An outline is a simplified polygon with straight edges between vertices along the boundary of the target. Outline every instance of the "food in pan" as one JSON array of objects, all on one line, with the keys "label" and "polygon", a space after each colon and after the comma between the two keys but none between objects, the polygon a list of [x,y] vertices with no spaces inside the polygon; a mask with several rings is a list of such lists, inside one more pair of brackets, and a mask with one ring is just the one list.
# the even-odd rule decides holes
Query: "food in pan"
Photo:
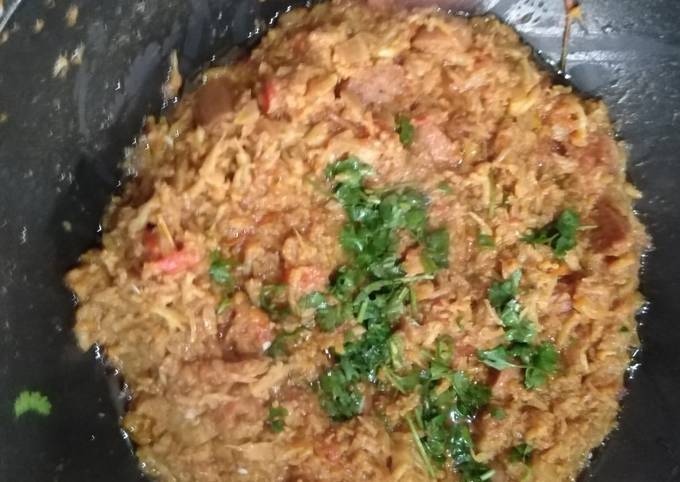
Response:
[{"label": "food in pan", "polygon": [[286,13],[245,60],[204,72],[202,85],[185,95],[166,117],[149,118],[128,166],[135,174],[107,211],[101,247],[88,251],[66,280],[79,299],[74,331],[83,350],[97,343],[131,387],[132,400],[123,422],[146,472],[161,481],[485,481],[571,481],[615,424],[631,347],[637,343],[634,315],[641,304],[637,275],[647,235],[630,207],[639,194],[625,178],[625,152],[614,138],[606,107],[600,101],[584,99],[537,68],[527,47],[510,28],[491,17],[457,18],[429,10],[386,12],[348,1],[337,1]]}]

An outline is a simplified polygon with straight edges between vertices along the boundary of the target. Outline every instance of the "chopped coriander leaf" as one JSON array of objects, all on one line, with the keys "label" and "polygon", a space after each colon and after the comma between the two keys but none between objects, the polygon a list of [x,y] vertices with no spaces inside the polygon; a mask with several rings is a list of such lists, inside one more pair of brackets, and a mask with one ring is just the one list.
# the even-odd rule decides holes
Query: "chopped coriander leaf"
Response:
[{"label": "chopped coriander leaf", "polygon": [[345,265],[339,268],[334,275],[331,281],[331,286],[330,291],[338,300],[349,301],[356,292],[364,279],[363,273],[358,268]]},{"label": "chopped coriander leaf", "polygon": [[525,386],[529,389],[535,388],[544,384],[549,376],[554,374],[557,370],[558,355],[553,343],[545,342],[540,345],[533,347],[533,351],[528,361],[525,371]]},{"label": "chopped coriander leaf", "polygon": [[[442,468],[449,457],[452,462],[462,481],[478,482],[489,479],[493,474],[489,467],[476,461],[473,456],[474,448],[468,424],[480,409],[488,403],[490,392],[489,388],[473,381],[462,372],[456,372],[443,365],[441,359],[435,354],[428,368],[421,373],[421,405],[414,410],[414,419],[407,415],[406,419],[425,465],[428,471]],[[438,380],[445,377],[451,385],[442,391]]]},{"label": "chopped coriander leaf", "polygon": [[627,326],[623,325],[622,325],[619,330],[622,333],[628,333],[630,330]]},{"label": "chopped coriander leaf", "polygon": [[482,350],[477,353],[479,359],[485,364],[498,370],[514,367],[524,368],[524,384],[527,389],[533,389],[545,383],[550,375],[554,374],[557,368],[558,354],[553,344],[548,342],[537,345],[531,343],[537,333],[532,322],[521,315],[522,309],[516,298],[522,273],[517,269],[508,279],[498,282],[494,282],[488,290],[488,295],[490,303],[495,309],[505,330],[505,337],[509,344],[498,346],[490,350]]},{"label": "chopped coriander leaf", "polygon": [[287,408],[282,407],[270,407],[268,416],[266,422],[272,432],[279,433],[283,431],[285,427],[285,418],[288,414]]},{"label": "chopped coriander leaf", "polygon": [[274,320],[280,320],[291,313],[286,297],[286,285],[280,284],[262,285],[259,297],[259,307],[267,313]]},{"label": "chopped coriander leaf", "polygon": [[517,296],[520,282],[522,274],[520,270],[515,270],[510,276],[509,278],[500,282],[494,282],[488,290],[488,297],[492,307],[497,309],[501,309],[511,300]]},{"label": "chopped coriander leaf", "polygon": [[395,117],[395,130],[399,135],[400,141],[404,147],[408,147],[412,144],[414,139],[415,129],[411,122],[410,118],[402,114],[400,114]]},{"label": "chopped coriander leaf", "polygon": [[282,331],[278,333],[265,353],[272,358],[279,358],[288,355],[289,345],[294,344],[297,340],[302,332],[306,329],[303,325],[290,331]]},{"label": "chopped coriander leaf", "polygon": [[[348,263],[338,269],[332,278],[329,294],[315,292],[304,297],[300,304],[303,309],[314,309],[317,324],[321,330],[331,330],[351,317],[366,330],[356,339],[346,340],[341,353],[334,353],[333,364],[319,378],[316,386],[322,407],[333,421],[344,421],[359,414],[363,406],[362,384],[378,382],[379,374],[399,391],[406,393],[420,384],[421,373],[415,369],[406,373],[399,338],[393,336],[393,331],[400,318],[409,313],[413,316],[417,307],[411,284],[422,279],[432,279],[434,271],[448,264],[448,235],[444,229],[429,230],[427,213],[427,197],[413,189],[370,190],[363,185],[365,177],[371,174],[371,168],[354,157],[348,157],[328,166],[325,171],[336,199],[344,208],[348,219],[340,232],[340,243],[348,257]],[[408,233],[421,245],[429,263],[429,274],[406,277],[397,249],[402,231]],[[441,377],[451,373],[447,362],[439,367]]]},{"label": "chopped coriander leaf", "polygon": [[14,405],[14,414],[17,419],[26,413],[31,412],[44,416],[50,415],[52,406],[50,401],[45,395],[38,391],[26,391],[21,392],[15,400]]},{"label": "chopped coriander leaf", "polygon": [[565,209],[557,218],[557,219],[538,229],[534,229],[522,237],[522,241],[532,244],[544,244],[551,247],[555,255],[559,258],[563,258],[569,250],[576,246],[576,234],[580,224],[580,217],[573,209]]},{"label": "chopped coriander leaf", "polygon": [[334,179],[340,183],[339,186],[345,184],[353,186],[360,186],[364,177],[372,174],[372,168],[368,164],[361,162],[357,157],[349,156],[334,163],[328,165],[325,171],[326,179]]},{"label": "chopped coriander leaf", "polygon": [[496,406],[491,406],[493,407],[490,407],[489,411],[492,417],[497,420],[501,420],[505,418],[506,414],[504,410],[500,407]]},{"label": "chopped coriander leaf", "polygon": [[489,366],[498,370],[503,370],[507,368],[515,367],[517,366],[508,351],[507,347],[500,345],[495,348],[487,350],[478,350],[477,354],[480,361]]},{"label": "chopped coriander leaf", "polygon": [[[363,395],[354,388],[355,377],[359,378],[357,373],[352,372],[351,367],[343,367],[340,365],[336,365],[328,371],[320,376],[318,382],[318,386],[321,406],[326,412],[332,420],[337,421],[347,420],[359,414],[363,407]],[[345,370],[350,373],[348,375]]]},{"label": "chopped coriander leaf", "polygon": [[495,243],[494,239],[491,235],[480,233],[479,232],[477,239],[477,243],[482,247],[489,248],[493,248],[495,247]]},{"label": "chopped coriander leaf", "polygon": [[219,285],[226,287],[228,289],[232,289],[235,281],[232,274],[233,262],[223,256],[219,250],[215,250],[211,252],[210,261],[209,274],[212,280]]},{"label": "chopped coriander leaf", "polygon": [[478,358],[487,365],[499,370],[515,367],[524,368],[524,383],[526,388],[533,389],[544,384],[549,376],[555,373],[557,368],[558,355],[553,343],[545,342],[539,345],[534,345],[527,343],[513,343],[508,346],[501,345],[491,350],[478,351]]},{"label": "chopped coriander leaf", "polygon": [[403,394],[411,392],[415,389],[420,381],[420,373],[416,370],[411,371],[403,375],[399,375],[389,368],[384,368],[383,373],[392,386],[398,391]]},{"label": "chopped coriander leaf", "polygon": [[444,228],[440,228],[430,231],[426,236],[424,242],[425,245],[422,253],[421,260],[427,272],[431,273],[440,269],[448,267],[449,243],[448,231]]},{"label": "chopped coriander leaf", "polygon": [[456,408],[457,415],[462,418],[471,419],[481,408],[487,404],[490,398],[490,389],[486,386],[475,382],[462,372],[455,372],[452,377],[452,383],[457,397]]},{"label": "chopped coriander leaf", "polygon": [[437,184],[437,189],[441,191],[446,194],[452,194],[454,191],[451,185],[446,181],[441,181],[441,182]]},{"label": "chopped coriander leaf", "polygon": [[302,298],[299,305],[304,309],[315,309],[315,320],[317,324],[322,331],[331,331],[343,323],[352,316],[351,310],[351,306],[340,303],[335,304],[331,304],[323,293],[317,291],[309,294]]},{"label": "chopped coriander leaf", "polygon": [[525,443],[520,443],[510,449],[509,459],[513,462],[517,462],[526,463],[530,460],[533,449],[529,444]]}]

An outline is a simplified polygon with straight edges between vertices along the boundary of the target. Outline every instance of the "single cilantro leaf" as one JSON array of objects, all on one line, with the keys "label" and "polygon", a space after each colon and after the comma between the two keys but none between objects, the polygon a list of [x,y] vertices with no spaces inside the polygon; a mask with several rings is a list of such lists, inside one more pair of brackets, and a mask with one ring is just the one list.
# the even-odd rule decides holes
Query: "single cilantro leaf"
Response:
[{"label": "single cilantro leaf", "polygon": [[[536,331],[531,321],[525,318],[519,318],[515,319],[514,316],[510,317],[507,312],[504,312],[505,318],[501,318],[503,324],[506,329],[505,334],[506,339],[511,342],[529,343],[535,337]],[[512,324],[507,320],[512,319]]]},{"label": "single cilantro leaf", "polygon": [[558,218],[556,224],[556,228],[559,233],[559,235],[555,242],[553,249],[556,256],[560,258],[565,256],[567,252],[576,246],[576,237],[577,231],[580,225],[580,218],[577,212],[567,208]]},{"label": "single cilantro leaf", "polygon": [[511,300],[517,296],[522,273],[519,269],[513,272],[508,279],[498,282],[493,282],[488,291],[488,296],[491,306],[498,310],[502,310],[505,305]]},{"label": "single cilantro leaf", "polygon": [[328,165],[325,170],[326,179],[333,179],[341,184],[347,184],[353,186],[360,186],[363,180],[363,178],[372,174],[372,168],[367,164],[362,162],[357,158],[353,156],[349,156],[345,158]]},{"label": "single cilantro leaf", "polygon": [[545,342],[534,348],[532,355],[525,371],[525,385],[529,390],[545,384],[549,376],[553,375],[557,370],[558,354],[553,344],[548,342]]},{"label": "single cilantro leaf", "polygon": [[395,130],[399,135],[400,141],[404,147],[408,147],[412,144],[414,139],[415,129],[409,118],[406,115],[400,114],[395,117]]},{"label": "single cilantro leaf", "polygon": [[233,266],[233,262],[224,257],[218,249],[211,252],[210,260],[209,275],[214,282],[228,289],[233,288],[235,281],[232,272]]},{"label": "single cilantro leaf", "polygon": [[271,431],[275,433],[279,433],[283,431],[285,427],[285,418],[288,414],[287,408],[281,407],[270,407],[266,423],[269,427]]},{"label": "single cilantro leaf", "polygon": [[439,269],[448,267],[449,262],[448,258],[449,252],[449,238],[447,228],[440,228],[431,231],[426,235],[424,243],[424,248],[422,252],[421,260],[426,271],[432,273]]},{"label": "single cilantro leaf", "polygon": [[498,370],[503,370],[509,368],[515,367],[517,366],[512,359],[512,357],[505,346],[501,345],[489,350],[478,350],[477,354],[480,361],[489,366]]},{"label": "single cilantro leaf", "polygon": [[459,416],[469,419],[475,415],[481,408],[487,404],[490,398],[490,389],[485,385],[472,381],[464,372],[456,372],[452,378],[452,383],[457,397],[456,408]]},{"label": "single cilantro leaf", "polygon": [[31,412],[44,416],[50,415],[52,406],[47,396],[38,391],[22,391],[15,400],[14,405],[14,414],[17,419],[26,413]]},{"label": "single cilantro leaf", "polygon": [[491,235],[480,233],[479,233],[477,237],[477,242],[481,247],[488,248],[493,248],[495,247],[495,243],[494,239]]},{"label": "single cilantro leaf", "polygon": [[553,221],[538,229],[534,229],[522,237],[522,241],[532,244],[543,244],[551,247],[555,255],[559,258],[563,258],[569,250],[576,246],[576,236],[580,223],[580,218],[577,212],[571,209],[566,209]]},{"label": "single cilantro leaf", "polygon": [[525,443],[520,443],[510,449],[509,457],[510,461],[515,462],[527,463],[530,459],[533,449],[529,444]]}]

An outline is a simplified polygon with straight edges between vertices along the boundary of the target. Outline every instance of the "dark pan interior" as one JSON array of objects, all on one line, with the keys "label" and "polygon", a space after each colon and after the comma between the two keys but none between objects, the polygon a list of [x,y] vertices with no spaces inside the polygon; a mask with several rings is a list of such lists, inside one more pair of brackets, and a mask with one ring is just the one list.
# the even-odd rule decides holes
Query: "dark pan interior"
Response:
[{"label": "dark pan interior", "polygon": [[[167,56],[173,48],[179,49],[182,73],[194,72],[216,53],[234,46],[252,44],[271,18],[289,4],[274,0],[122,0],[107,2],[76,0],[81,10],[76,27],[66,28],[63,15],[70,2],[57,1],[51,9],[41,1],[23,3],[8,26],[10,37],[0,48],[0,110],[9,116],[0,126],[0,481],[128,482],[145,480],[118,427],[118,405],[111,396],[111,378],[93,351],[81,355],[72,337],[73,304],[71,294],[62,286],[62,275],[75,263],[79,254],[99,241],[98,223],[106,202],[123,177],[117,166],[125,147],[133,141],[144,115],[161,110],[160,86],[168,69]],[[637,355],[619,426],[603,449],[598,450],[582,480],[604,482],[663,482],[680,480],[680,260],[678,252],[680,193],[675,184],[680,178],[680,3],[676,0],[585,0],[585,24],[574,28],[568,72],[574,84],[587,94],[604,98],[610,107],[622,138],[629,143],[631,152],[630,176],[646,196],[637,206],[654,239],[654,249],[648,256],[643,274],[643,291],[651,304],[640,318],[641,352]],[[563,0],[486,0],[494,12],[514,26],[549,62],[559,58]],[[42,390],[53,401],[51,416],[14,419],[12,403],[22,389]],[[64,80],[52,79],[52,69],[58,54],[71,52],[82,42],[85,48],[83,65],[71,68]],[[36,18],[45,20],[45,28],[39,35],[31,31]]]}]

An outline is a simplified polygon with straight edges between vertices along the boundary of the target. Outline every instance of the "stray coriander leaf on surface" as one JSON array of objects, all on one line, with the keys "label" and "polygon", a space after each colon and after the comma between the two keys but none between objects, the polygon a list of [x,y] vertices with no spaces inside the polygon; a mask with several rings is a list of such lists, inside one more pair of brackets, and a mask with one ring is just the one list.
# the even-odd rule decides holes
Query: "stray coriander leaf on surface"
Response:
[{"label": "stray coriander leaf on surface", "polygon": [[26,391],[21,392],[14,402],[14,412],[16,419],[28,412],[33,412],[45,416],[50,415],[52,406],[48,398],[39,391]]},{"label": "stray coriander leaf on surface", "polygon": [[576,234],[580,224],[580,217],[573,209],[566,209],[554,220],[541,228],[532,230],[521,238],[524,242],[532,244],[544,244],[551,247],[555,255],[559,258],[563,258],[569,250],[576,246]]},{"label": "stray coriander leaf on surface", "polygon": [[414,139],[415,129],[411,122],[410,118],[402,114],[398,114],[395,119],[395,130],[399,135],[400,141],[404,147],[408,147],[412,144]]},{"label": "stray coriander leaf on surface", "polygon": [[272,432],[279,433],[283,431],[285,427],[285,418],[288,414],[287,408],[282,407],[270,407],[268,416],[266,422]]},{"label": "stray coriander leaf on surface", "polygon": [[510,461],[515,462],[527,463],[530,459],[533,449],[529,444],[525,443],[520,443],[510,449],[509,457]]},{"label": "stray coriander leaf on surface", "polygon": [[495,247],[495,243],[494,239],[491,235],[480,233],[479,232],[477,239],[478,244],[482,247],[489,248],[493,248]]}]

